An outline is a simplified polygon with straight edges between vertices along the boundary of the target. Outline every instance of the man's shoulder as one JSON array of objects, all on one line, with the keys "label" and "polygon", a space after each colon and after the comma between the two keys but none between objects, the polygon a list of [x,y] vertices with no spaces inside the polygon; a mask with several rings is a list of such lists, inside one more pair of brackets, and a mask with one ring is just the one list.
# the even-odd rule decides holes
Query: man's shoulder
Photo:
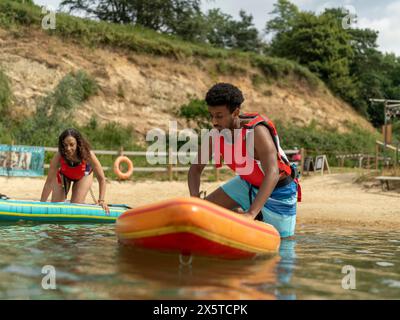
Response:
[{"label": "man's shoulder", "polygon": [[272,140],[272,136],[270,130],[264,125],[259,125],[255,127],[253,131],[254,131],[254,141],[256,147],[260,142],[262,142],[268,140]]},{"label": "man's shoulder", "polygon": [[264,125],[258,125],[254,127],[254,132],[256,136],[259,135],[266,135],[266,134],[270,135],[269,129]]}]

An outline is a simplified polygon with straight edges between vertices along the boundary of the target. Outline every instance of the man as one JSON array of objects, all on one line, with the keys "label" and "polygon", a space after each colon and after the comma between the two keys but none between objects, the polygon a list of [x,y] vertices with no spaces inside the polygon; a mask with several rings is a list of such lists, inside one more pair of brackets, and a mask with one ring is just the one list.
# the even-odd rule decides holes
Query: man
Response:
[{"label": "man", "polygon": [[[295,231],[298,182],[295,173],[295,167],[291,167],[287,158],[279,144],[279,139],[274,124],[268,119],[257,114],[240,114],[240,107],[244,100],[242,93],[237,87],[227,83],[217,83],[206,94],[206,100],[213,127],[222,133],[217,139],[209,139],[208,161],[214,156],[218,164],[219,155],[224,158],[225,164],[235,171],[238,175],[210,194],[205,199],[228,209],[234,210],[239,207],[245,212],[241,213],[247,218],[261,220],[274,226],[283,238],[293,236]],[[203,152],[199,152],[197,163],[191,165],[188,175],[188,183],[191,196],[200,197],[200,176],[207,163],[201,162]],[[245,166],[237,160],[243,156],[245,160]]]}]

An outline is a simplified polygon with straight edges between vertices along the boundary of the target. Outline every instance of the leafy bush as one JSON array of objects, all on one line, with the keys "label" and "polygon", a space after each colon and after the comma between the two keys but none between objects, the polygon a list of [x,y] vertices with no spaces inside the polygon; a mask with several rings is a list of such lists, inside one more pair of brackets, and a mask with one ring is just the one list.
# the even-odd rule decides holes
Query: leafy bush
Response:
[{"label": "leafy bush", "polygon": [[12,94],[8,78],[2,70],[0,70],[0,117],[4,117],[7,112],[12,100]]},{"label": "leafy bush", "polygon": [[209,115],[207,105],[204,100],[200,100],[195,98],[196,99],[191,99],[189,103],[181,106],[179,110],[177,115],[184,118],[188,121],[194,121],[198,128],[212,128],[209,119]]},{"label": "leafy bush", "polygon": [[72,114],[76,107],[98,91],[98,86],[94,79],[89,76],[83,71],[68,74],[62,79],[53,92],[48,95],[39,101],[35,113],[32,117],[24,119],[20,122],[14,123],[13,128],[14,136],[16,140],[23,144],[35,145],[54,146],[57,142],[58,135],[66,128],[74,125]]},{"label": "leafy bush", "polygon": [[125,150],[136,150],[141,149],[135,144],[134,137],[134,133],[133,126],[122,126],[115,122],[110,122],[103,125],[97,124],[97,119],[93,116],[90,121],[86,125],[82,126],[78,126],[78,130],[79,130],[87,137],[91,144],[93,148],[99,149],[110,150],[117,150],[121,147]]}]

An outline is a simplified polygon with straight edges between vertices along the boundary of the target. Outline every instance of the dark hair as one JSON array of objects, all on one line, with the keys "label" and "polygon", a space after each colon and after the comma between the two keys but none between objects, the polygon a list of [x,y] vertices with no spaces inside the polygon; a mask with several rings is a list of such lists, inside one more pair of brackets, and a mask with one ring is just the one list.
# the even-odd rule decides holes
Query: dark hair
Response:
[{"label": "dark hair", "polygon": [[90,152],[91,148],[90,145],[87,140],[83,138],[83,137],[79,131],[73,128],[69,128],[69,129],[64,130],[59,137],[58,142],[58,149],[61,156],[65,159],[66,159],[66,157],[64,145],[64,140],[69,136],[71,136],[75,138],[77,142],[77,156],[81,161],[83,160],[88,161],[90,158]]},{"label": "dark hair", "polygon": [[205,98],[206,102],[209,106],[217,106],[226,105],[230,111],[230,112],[234,112],[236,108],[240,108],[240,107],[244,100],[242,93],[238,88],[231,84],[227,83],[218,83],[211,87],[208,91]]}]

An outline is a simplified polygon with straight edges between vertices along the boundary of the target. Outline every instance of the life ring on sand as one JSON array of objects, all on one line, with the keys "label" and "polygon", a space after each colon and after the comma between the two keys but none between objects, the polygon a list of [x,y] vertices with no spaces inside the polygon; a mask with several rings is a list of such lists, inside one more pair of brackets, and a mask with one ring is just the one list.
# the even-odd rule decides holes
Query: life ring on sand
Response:
[{"label": "life ring on sand", "polygon": [[[128,157],[124,156],[120,156],[115,160],[114,165],[114,172],[118,177],[119,178],[123,180],[129,179],[133,172],[133,164],[131,160]],[[126,163],[128,167],[128,169],[126,172],[122,172],[120,169],[120,164],[122,163]]]}]

